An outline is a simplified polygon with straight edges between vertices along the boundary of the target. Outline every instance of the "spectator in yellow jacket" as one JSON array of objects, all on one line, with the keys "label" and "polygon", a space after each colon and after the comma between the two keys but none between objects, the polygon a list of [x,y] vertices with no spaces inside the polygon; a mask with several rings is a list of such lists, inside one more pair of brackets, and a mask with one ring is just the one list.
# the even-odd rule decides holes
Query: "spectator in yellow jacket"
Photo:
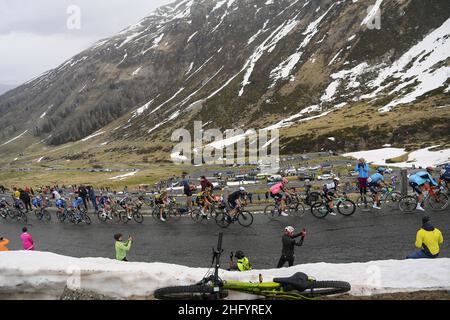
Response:
[{"label": "spectator in yellow jacket", "polygon": [[430,218],[426,216],[422,220],[422,228],[417,232],[415,245],[419,250],[410,254],[407,259],[435,258],[437,258],[440,250],[440,246],[443,242],[443,237],[441,231],[433,226],[430,222]]}]

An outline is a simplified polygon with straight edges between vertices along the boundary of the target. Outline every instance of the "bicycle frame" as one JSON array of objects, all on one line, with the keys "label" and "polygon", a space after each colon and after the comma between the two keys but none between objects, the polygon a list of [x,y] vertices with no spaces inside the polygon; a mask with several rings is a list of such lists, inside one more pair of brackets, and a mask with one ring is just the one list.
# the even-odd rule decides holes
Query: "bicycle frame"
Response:
[{"label": "bicycle frame", "polygon": [[256,283],[235,281],[229,280],[231,281],[223,281],[223,289],[246,293],[254,295],[263,296],[270,298],[287,299],[296,300],[313,299],[307,297],[304,295],[294,291],[284,291],[283,287],[280,283],[272,282],[268,282]]}]

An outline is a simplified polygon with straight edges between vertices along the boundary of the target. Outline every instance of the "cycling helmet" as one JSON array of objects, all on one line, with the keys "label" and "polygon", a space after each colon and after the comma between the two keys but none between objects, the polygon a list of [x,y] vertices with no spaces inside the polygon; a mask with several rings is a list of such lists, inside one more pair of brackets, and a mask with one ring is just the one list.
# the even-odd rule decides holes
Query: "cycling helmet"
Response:
[{"label": "cycling helmet", "polygon": [[378,170],[377,171],[380,173],[384,173],[386,169],[384,167],[380,167],[376,169]]},{"label": "cycling helmet", "polygon": [[291,226],[287,226],[285,229],[285,232],[289,233],[293,233],[295,229],[293,229],[295,228]]},{"label": "cycling helmet", "polygon": [[236,250],[235,256],[237,259],[241,259],[245,257],[244,252],[240,250],[238,250],[237,252]]},{"label": "cycling helmet", "polygon": [[4,197],[0,200],[5,201],[6,199]]},{"label": "cycling helmet", "polygon": [[239,191],[243,192],[247,190],[243,187],[241,187],[240,186]]},{"label": "cycling helmet", "polygon": [[433,167],[429,166],[426,168],[427,173],[428,172],[433,172],[434,171]]},{"label": "cycling helmet", "polygon": [[283,184],[288,184],[289,182],[290,181],[286,178],[283,178],[282,181]]}]

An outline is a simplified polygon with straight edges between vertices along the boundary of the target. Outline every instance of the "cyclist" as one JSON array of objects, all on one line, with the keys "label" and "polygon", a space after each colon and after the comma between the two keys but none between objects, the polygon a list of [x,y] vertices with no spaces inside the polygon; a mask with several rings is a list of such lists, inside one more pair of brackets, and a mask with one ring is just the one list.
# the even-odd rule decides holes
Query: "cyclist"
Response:
[{"label": "cyclist", "polygon": [[74,200],[73,198],[72,205],[73,209],[77,218],[77,223],[81,221],[81,206],[84,204],[82,196],[81,198],[78,193],[75,193]]},{"label": "cyclist", "polygon": [[410,254],[407,258],[408,259],[433,258],[437,258],[439,254],[439,247],[443,242],[443,237],[441,231],[433,226],[430,222],[430,218],[426,216],[422,218],[422,228],[417,232],[415,245],[419,250]]},{"label": "cyclist", "polygon": [[332,183],[325,184],[323,188],[323,191],[324,197],[328,203],[329,213],[331,215],[335,216],[336,214],[334,211],[334,203],[333,199],[338,191],[337,189],[339,185],[340,179],[341,178],[335,177],[334,177]]},{"label": "cyclist", "polygon": [[166,205],[170,202],[167,191],[164,191],[160,194],[156,194],[155,197],[155,205],[157,205],[159,209],[160,219],[161,221],[165,222],[164,213]]},{"label": "cyclist", "polygon": [[215,200],[212,196],[211,189],[210,187],[206,187],[205,191],[199,192],[196,196],[197,205],[201,207],[201,213],[205,218],[209,219],[208,212],[209,212],[211,203],[215,201]]},{"label": "cyclist", "polygon": [[446,164],[441,171],[440,179],[444,182],[448,190],[450,183],[450,163],[448,164]]},{"label": "cyclist", "polygon": [[379,167],[378,169],[377,167],[377,172],[371,175],[368,180],[369,184],[369,189],[372,193],[374,196],[374,201],[373,208],[376,209],[381,210],[380,189],[383,186],[387,187],[387,185],[384,180],[385,167]]},{"label": "cyclist", "polygon": [[[295,246],[302,246],[303,243],[306,236],[306,230],[304,229],[299,234],[294,234],[295,230],[293,226],[288,226],[284,229],[284,233],[282,239],[282,254],[280,258],[278,263],[277,268],[282,268],[287,261],[290,267],[293,266],[295,257],[294,252]],[[299,241],[294,240],[299,237],[301,237]]]},{"label": "cyclist", "polygon": [[230,269],[228,270],[243,271],[247,271],[252,270],[252,265],[249,260],[245,255],[243,251],[239,250],[234,254],[234,257],[238,259],[236,262],[233,262],[233,252],[231,253],[230,258]]},{"label": "cyclist", "polygon": [[431,174],[434,170],[432,167],[428,167],[427,166],[426,171],[420,171],[410,176],[409,180],[409,184],[417,194],[418,196],[418,203],[416,209],[417,210],[421,211],[425,211],[425,210],[422,206],[423,195],[423,191],[426,185],[430,184],[437,187],[438,183],[434,180]]},{"label": "cyclist", "polygon": [[56,200],[55,203],[55,205],[57,209],[57,213],[63,214],[67,203],[65,199],[61,197],[61,198]]},{"label": "cyclist", "polygon": [[10,207],[10,205],[6,200],[4,197],[0,200],[0,209],[4,209],[5,208]]},{"label": "cyclist", "polygon": [[130,221],[132,218],[132,213],[133,207],[131,201],[132,203],[132,199],[127,194],[125,197],[120,200],[119,199],[119,204],[122,208],[126,210],[127,216],[127,217]]},{"label": "cyclist", "polygon": [[107,219],[112,220],[111,211],[111,199],[107,196],[102,193],[100,193],[99,201],[98,202],[100,207],[103,208],[107,216]]},{"label": "cyclist", "polygon": [[277,183],[274,185],[269,189],[270,195],[273,199],[274,198],[277,203],[280,203],[281,213],[282,216],[289,216],[286,212],[286,195],[294,195],[290,192],[289,192],[286,186],[289,182],[288,178],[283,178],[281,182]]},{"label": "cyclist", "polygon": [[246,204],[247,198],[247,193],[245,188],[240,186],[239,190],[234,192],[228,196],[228,203],[231,209],[230,213],[229,214],[232,219],[235,219],[235,216],[237,212],[237,208],[242,206]]}]

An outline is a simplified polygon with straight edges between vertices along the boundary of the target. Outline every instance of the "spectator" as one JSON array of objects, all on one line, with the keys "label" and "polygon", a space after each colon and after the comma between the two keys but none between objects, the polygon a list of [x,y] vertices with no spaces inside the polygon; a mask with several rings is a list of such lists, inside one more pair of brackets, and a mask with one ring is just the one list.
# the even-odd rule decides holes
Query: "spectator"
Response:
[{"label": "spectator", "polygon": [[[290,268],[294,263],[294,257],[295,259],[294,252],[295,246],[302,246],[306,235],[306,231],[304,228],[302,232],[294,234],[295,229],[291,226],[285,228],[284,234],[282,238],[282,254],[280,258],[278,263],[277,268],[282,268],[285,263],[288,262]],[[299,238],[297,237],[301,237],[300,241],[296,241],[295,238]]]},{"label": "spectator", "polygon": [[8,245],[10,241],[7,239],[3,237],[0,237],[0,252],[3,251],[9,251],[8,247],[6,246]]},{"label": "spectator", "polygon": [[23,227],[22,231],[24,232],[20,235],[20,237],[23,245],[23,249],[28,251],[32,251],[35,250],[35,245],[32,237],[31,234],[28,233],[27,227]]},{"label": "spectator", "polygon": [[82,184],[78,189],[78,195],[82,198],[84,207],[85,207],[85,210],[87,210],[87,199],[88,193],[86,189]]},{"label": "spectator", "polygon": [[131,248],[132,241],[132,237],[131,236],[129,237],[127,242],[122,242],[123,237],[121,233],[114,235],[114,239],[116,240],[115,244],[116,258],[117,260],[122,261],[128,261],[127,258],[127,254],[128,252]]},{"label": "spectator", "polygon": [[422,218],[422,228],[417,232],[415,245],[419,250],[410,254],[407,259],[435,258],[437,258],[440,250],[439,246],[443,243],[443,237],[441,231],[433,226],[430,222],[430,217],[426,216]]},{"label": "spectator", "polygon": [[213,189],[214,188],[212,183],[208,180],[207,180],[205,176],[201,176],[200,182],[201,186],[202,193],[203,192],[209,187],[212,191]]},{"label": "spectator", "polygon": [[187,173],[184,172],[182,175],[182,179],[183,192],[186,196],[186,204],[188,208],[189,212],[193,211],[192,210],[192,201],[193,189],[189,179],[188,180]]},{"label": "spectator", "polygon": [[20,194],[19,199],[23,202],[25,206],[26,212],[28,212],[32,210],[31,203],[31,199],[29,195],[25,190],[21,189],[19,189]]},{"label": "spectator", "polygon": [[95,191],[93,187],[91,186],[89,186],[88,189],[88,195],[91,202],[96,212],[98,211],[98,205],[97,203]]},{"label": "spectator", "polygon": [[356,166],[355,171],[358,172],[358,178],[360,193],[362,195],[366,195],[367,193],[367,182],[369,175],[369,167],[364,158],[360,158],[358,163]]}]

